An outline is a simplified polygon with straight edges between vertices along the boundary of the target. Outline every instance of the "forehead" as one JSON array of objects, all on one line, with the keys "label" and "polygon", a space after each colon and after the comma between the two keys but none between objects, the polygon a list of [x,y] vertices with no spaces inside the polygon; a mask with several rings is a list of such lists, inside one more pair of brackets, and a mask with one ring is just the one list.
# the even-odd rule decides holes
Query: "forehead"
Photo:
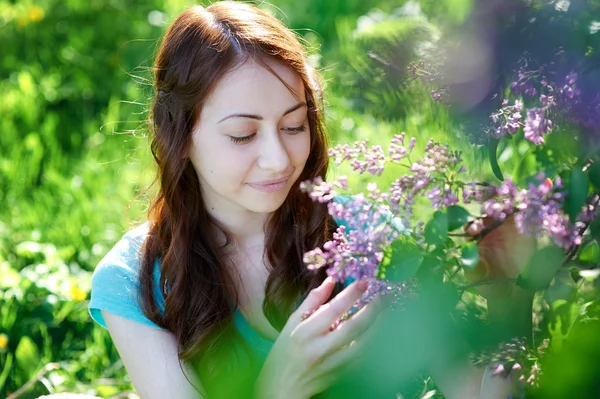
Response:
[{"label": "forehead", "polygon": [[270,116],[279,116],[292,106],[305,101],[304,84],[301,77],[298,73],[282,62],[274,59],[267,59],[263,61],[272,71],[268,70],[264,65],[249,58],[248,60],[223,76],[205,103],[202,112],[203,118],[215,118],[233,112],[240,112],[256,114],[266,118]]}]

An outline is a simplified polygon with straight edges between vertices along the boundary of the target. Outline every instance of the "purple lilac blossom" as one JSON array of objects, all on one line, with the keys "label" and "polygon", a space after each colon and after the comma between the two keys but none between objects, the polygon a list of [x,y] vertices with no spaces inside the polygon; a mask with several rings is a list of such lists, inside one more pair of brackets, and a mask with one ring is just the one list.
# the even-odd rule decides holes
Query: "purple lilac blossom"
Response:
[{"label": "purple lilac blossom", "polygon": [[[514,214],[516,227],[523,234],[538,237],[546,235],[552,239],[558,246],[568,249],[575,245],[581,245],[580,231],[581,221],[573,224],[563,210],[566,197],[566,192],[557,190],[562,189],[562,182],[559,177],[553,182],[541,173],[536,178],[539,184],[529,184],[528,189],[518,189],[514,183],[509,179],[496,189],[496,197],[482,203],[481,213],[500,221],[504,220],[509,214]],[[582,216],[588,219],[597,217],[597,210],[594,206],[589,205],[582,210]]]},{"label": "purple lilac blossom", "polygon": [[522,104],[519,100],[515,100],[514,105],[508,105],[508,100],[505,99],[502,104],[502,107],[495,113],[490,116],[494,126],[491,133],[494,138],[501,138],[501,137],[515,134],[521,125],[520,120],[522,117],[521,112],[522,108]]},{"label": "purple lilac blossom", "polygon": [[364,140],[357,143],[352,147],[347,144],[339,145],[329,149],[329,156],[334,158],[335,165],[339,165],[345,161],[349,161],[354,171],[356,171],[360,174],[366,172],[379,177],[383,171],[386,160],[385,152],[383,150],[378,144],[368,148],[368,140]]},{"label": "purple lilac blossom", "polygon": [[552,121],[545,117],[545,108],[532,108],[527,110],[527,117],[523,129],[525,139],[537,145],[545,144],[543,136],[550,133],[553,125]]}]

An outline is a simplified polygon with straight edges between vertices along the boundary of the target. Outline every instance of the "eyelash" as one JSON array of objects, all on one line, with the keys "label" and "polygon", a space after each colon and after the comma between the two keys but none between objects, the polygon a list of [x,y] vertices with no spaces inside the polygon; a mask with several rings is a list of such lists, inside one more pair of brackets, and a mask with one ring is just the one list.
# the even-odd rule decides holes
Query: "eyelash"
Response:
[{"label": "eyelash", "polygon": [[[250,140],[257,134],[255,133],[254,133],[247,136],[239,137],[229,136],[232,142],[238,144],[244,144],[250,142]],[[296,127],[292,127],[284,129],[292,134],[294,134],[306,131],[306,125],[304,124]]]}]

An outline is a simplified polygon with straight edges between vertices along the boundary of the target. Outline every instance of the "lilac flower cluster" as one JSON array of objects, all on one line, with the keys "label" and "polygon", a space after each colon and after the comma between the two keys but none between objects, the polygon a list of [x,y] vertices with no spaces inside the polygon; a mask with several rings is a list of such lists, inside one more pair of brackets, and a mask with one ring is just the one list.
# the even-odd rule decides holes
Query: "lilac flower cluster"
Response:
[{"label": "lilac flower cluster", "polygon": [[515,223],[519,231],[523,234],[540,237],[545,235],[549,237],[560,247],[567,249],[581,244],[582,227],[586,222],[596,218],[598,211],[596,204],[587,204],[582,210],[575,223],[571,223],[570,219],[564,211],[566,192],[560,190],[563,186],[562,180],[558,176],[553,181],[541,173],[536,178],[539,184],[529,184],[528,189],[518,189],[512,181],[508,178],[501,186],[496,188],[496,196],[482,203],[481,213],[494,219],[500,221],[504,220],[508,215],[515,214]]},{"label": "lilac flower cluster", "polygon": [[[368,147],[368,141],[364,140],[356,143],[352,146],[347,144],[334,147],[329,152],[336,165],[348,161],[354,170],[361,174],[365,172],[380,176],[387,162],[403,165],[409,168],[409,173],[402,175],[392,183],[389,191],[381,192],[373,183],[368,186],[369,197],[373,202],[389,204],[392,212],[400,217],[405,227],[411,226],[410,219],[417,197],[421,196],[427,198],[434,209],[455,205],[459,203],[459,193],[462,188],[463,202],[467,203],[476,192],[480,198],[482,190],[474,191],[474,183],[470,184],[459,183],[457,178],[459,174],[466,172],[466,168],[462,164],[462,159],[459,152],[450,150],[448,145],[443,145],[432,140],[427,143],[424,149],[424,155],[418,160],[411,162],[410,155],[415,148],[416,140],[413,136],[406,146],[406,136],[404,132],[393,137],[386,156],[380,146]],[[320,181],[302,183],[302,187],[313,199],[323,202],[329,202],[335,194],[332,187]],[[335,184],[341,187],[339,181]],[[408,161],[407,165],[401,162]]]},{"label": "lilac flower cluster", "polygon": [[359,301],[354,305],[349,314],[354,313],[378,296],[385,295],[391,295],[396,302],[407,298],[414,282],[406,282],[393,283],[377,278],[379,266],[384,256],[384,251],[401,233],[395,225],[390,221],[391,213],[389,206],[379,203],[375,203],[365,197],[362,193],[345,199],[342,203],[332,200],[322,199],[329,196],[332,191],[324,190],[319,191],[323,185],[322,181],[317,185],[304,184],[302,190],[318,189],[310,192],[314,199],[321,202],[328,202],[328,211],[337,220],[343,220],[347,224],[339,227],[333,235],[333,239],[325,243],[322,248],[316,248],[306,253],[303,260],[309,269],[327,267],[327,274],[336,281],[342,283],[355,280],[367,280],[368,288]]},{"label": "lilac flower cluster", "polygon": [[486,350],[471,357],[472,363],[477,366],[490,365],[492,370],[492,376],[502,378],[508,379],[516,377],[522,383],[534,387],[538,386],[541,373],[539,365],[540,358],[544,356],[549,346],[549,340],[545,339],[537,349],[528,349],[525,344],[524,339],[514,338],[509,342],[501,342],[496,349]]},{"label": "lilac flower cluster", "polygon": [[334,234],[333,239],[324,244],[323,249],[318,248],[307,253],[304,260],[309,268],[317,268],[327,266],[329,275],[339,282],[344,282],[350,279],[366,279],[375,277],[384,255],[384,251],[400,234],[389,221],[390,209],[385,205],[373,203],[361,193],[345,200],[342,204],[334,200],[328,202],[328,212],[337,220],[344,220],[347,226],[340,226]]},{"label": "lilac flower cluster", "polygon": [[[368,281],[369,287],[353,311],[357,310],[378,295],[392,295],[397,302],[408,297],[414,287],[414,281],[392,283],[378,278],[378,271],[386,250],[410,225],[410,218],[416,197],[420,196],[428,198],[434,208],[438,209],[458,203],[460,185],[455,183],[457,175],[466,171],[459,152],[450,150],[448,145],[443,145],[432,140],[427,143],[422,157],[413,162],[409,158],[417,141],[413,138],[406,144],[406,136],[403,132],[392,139],[386,155],[380,146],[368,147],[368,141],[361,141],[353,145],[338,145],[329,152],[338,165],[347,161],[358,174],[366,172],[379,176],[387,162],[406,166],[410,171],[393,182],[389,190],[382,192],[374,182],[368,184],[366,195],[361,193],[338,201],[336,188],[347,189],[347,181],[344,177],[330,185],[321,179],[301,183],[300,188],[309,194],[314,201],[327,203],[329,215],[346,223],[335,232],[332,240],[305,254],[304,261],[310,269],[326,267],[328,275],[340,282],[361,279]],[[484,190],[475,190],[475,183],[462,186],[464,196],[479,198]],[[409,230],[422,230],[423,222]],[[402,230],[397,222],[393,222],[393,217],[401,219]]]},{"label": "lilac flower cluster", "polygon": [[523,130],[525,139],[537,145],[545,144],[543,136],[551,132],[553,124],[551,120],[546,118],[545,117],[546,108],[532,108],[527,110],[527,118]]},{"label": "lilac flower cluster", "polygon": [[537,69],[531,70],[527,69],[528,65],[527,60],[523,58],[521,61],[521,65],[517,72],[517,80],[510,83],[511,92],[517,96],[523,94],[527,96],[534,97],[537,95],[538,91],[535,87],[538,79],[540,78],[541,72],[545,67],[541,67]]},{"label": "lilac flower cluster", "polygon": [[524,138],[536,145],[545,144],[544,136],[552,132],[554,123],[548,116],[562,117],[564,118],[573,105],[577,103],[582,91],[577,86],[578,76],[576,72],[571,72],[566,76],[563,85],[549,81],[543,73],[548,66],[543,65],[536,69],[528,70],[528,62],[523,59],[517,74],[517,80],[510,84],[512,94],[517,96],[524,95],[532,98],[538,96],[539,105],[527,109],[525,121],[521,122],[523,105],[517,99],[512,107],[507,106],[509,100],[505,99],[500,110],[490,116],[493,123],[492,136],[498,138],[511,134],[515,134],[519,127],[523,126]]},{"label": "lilac flower cluster", "polygon": [[415,198],[419,196],[425,196],[430,202],[434,209],[439,209],[445,206],[457,205],[458,201],[458,187],[451,183],[457,174],[465,172],[467,168],[459,165],[462,161],[459,151],[451,151],[448,146],[429,140],[424,149],[425,154],[419,159],[412,163],[409,169],[410,173],[402,176],[393,182],[387,196],[389,204],[394,212],[402,216],[403,223],[407,226],[411,225],[408,220],[412,214],[412,209],[416,202]]},{"label": "lilac flower cluster", "polygon": [[522,117],[521,112],[522,108],[522,104],[519,100],[515,100],[514,105],[509,105],[507,98],[502,102],[502,107],[495,113],[490,116],[491,119],[494,124],[491,134],[493,138],[500,138],[504,136],[517,134],[516,133],[521,125],[520,120]]},{"label": "lilac flower cluster", "polygon": [[368,140],[365,140],[358,142],[353,146],[346,144],[337,146],[329,149],[329,156],[333,158],[336,165],[340,165],[343,161],[349,161],[354,171],[357,171],[361,174],[365,172],[379,176],[383,171],[385,165],[386,159],[385,153],[380,145],[368,146]]}]

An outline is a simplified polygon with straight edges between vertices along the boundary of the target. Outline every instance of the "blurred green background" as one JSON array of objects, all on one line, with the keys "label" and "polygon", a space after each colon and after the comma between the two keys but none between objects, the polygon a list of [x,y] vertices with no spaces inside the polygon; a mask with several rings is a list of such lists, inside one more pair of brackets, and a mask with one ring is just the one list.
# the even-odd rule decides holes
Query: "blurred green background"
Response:
[{"label": "blurred green background", "polygon": [[[130,382],[106,331],[93,324],[87,313],[91,273],[100,259],[127,229],[143,219],[154,171],[146,137],[145,122],[152,92],[149,69],[160,38],[169,22],[187,6],[195,2],[180,0],[74,0],[0,1],[0,397],[8,396],[31,380],[35,382],[19,393],[21,398],[34,398],[49,392],[76,392],[105,397],[133,395]],[[466,147],[444,107],[430,99],[427,88],[405,82],[405,72],[390,75],[383,64],[368,55],[373,52],[393,61],[396,71],[403,71],[419,46],[436,40],[445,29],[461,25],[469,13],[473,0],[426,0],[409,2],[396,0],[272,0],[270,4],[254,2],[274,13],[306,39],[310,49],[312,63],[320,69],[326,82],[327,122],[332,144],[368,138],[374,143],[384,143],[400,131],[426,139],[452,140],[457,148]],[[464,156],[475,171],[479,169],[478,154],[472,150]],[[491,176],[485,165],[478,172]]]}]

